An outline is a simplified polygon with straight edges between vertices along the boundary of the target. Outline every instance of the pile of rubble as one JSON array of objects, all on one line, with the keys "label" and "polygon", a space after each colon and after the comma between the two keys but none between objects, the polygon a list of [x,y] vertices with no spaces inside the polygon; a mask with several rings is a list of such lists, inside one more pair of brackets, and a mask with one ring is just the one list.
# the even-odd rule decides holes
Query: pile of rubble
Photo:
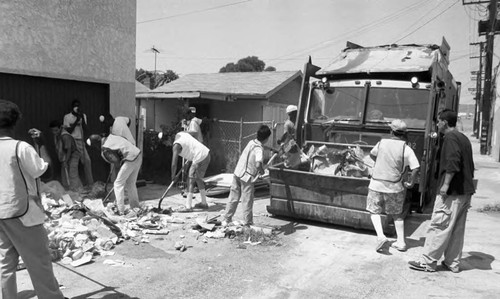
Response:
[{"label": "pile of rubble", "polygon": [[[102,199],[106,193],[102,183],[96,183],[92,188],[75,192],[67,192],[57,181],[53,181],[42,185],[41,192],[41,198],[47,217],[45,224],[48,234],[50,248],[53,260],[76,267],[91,262],[95,255],[110,256],[114,255],[113,247],[125,240],[130,240],[137,245],[141,243],[149,243],[149,235],[167,235],[171,231],[167,228],[173,224],[186,224],[186,220],[175,216],[170,208],[163,210],[148,206],[141,209],[129,210],[125,216],[116,215],[116,207],[113,203],[109,203],[105,206]],[[197,231],[203,242],[208,242],[208,238],[232,238],[243,233],[243,227],[236,224],[226,228],[221,227],[217,216],[211,218],[195,215],[190,223],[192,231]],[[185,251],[187,247],[179,240],[174,246],[176,250]],[[272,229],[266,229],[263,233],[272,234]],[[261,227],[254,230],[263,230]]]}]

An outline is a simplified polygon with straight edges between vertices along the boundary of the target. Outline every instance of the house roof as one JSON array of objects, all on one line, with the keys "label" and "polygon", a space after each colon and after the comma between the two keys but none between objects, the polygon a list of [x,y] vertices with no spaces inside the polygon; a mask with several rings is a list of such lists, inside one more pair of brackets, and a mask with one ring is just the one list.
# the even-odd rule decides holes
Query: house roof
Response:
[{"label": "house roof", "polygon": [[135,83],[135,88],[136,94],[139,93],[141,93],[150,92],[151,90],[140,82],[136,80]]},{"label": "house roof", "polygon": [[234,96],[240,96],[260,98],[268,98],[278,90],[296,78],[303,75],[301,71],[281,71],[279,72],[250,72],[222,73],[188,74],[176,80],[157,88],[151,91],[150,94],[165,97],[177,97],[182,94],[185,97],[219,97],[223,95]]}]

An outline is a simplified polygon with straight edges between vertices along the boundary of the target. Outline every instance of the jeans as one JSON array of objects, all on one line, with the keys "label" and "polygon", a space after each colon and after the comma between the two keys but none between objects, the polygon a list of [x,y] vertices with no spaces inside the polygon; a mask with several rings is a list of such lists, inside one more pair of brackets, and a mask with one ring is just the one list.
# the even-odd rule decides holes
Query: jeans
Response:
[{"label": "jeans", "polygon": [[465,228],[467,213],[470,206],[471,195],[451,195],[444,198],[437,196],[435,202],[428,233],[425,241],[423,259],[429,265],[435,264],[444,254],[444,262],[451,267],[458,267],[463,250]]},{"label": "jeans", "polygon": [[241,200],[243,208],[243,221],[248,225],[253,224],[253,212],[254,190],[254,184],[251,179],[248,183],[243,181],[239,178],[233,175],[233,180],[230,188],[229,201],[226,207],[224,217],[226,221],[230,222],[235,213],[240,200]]}]

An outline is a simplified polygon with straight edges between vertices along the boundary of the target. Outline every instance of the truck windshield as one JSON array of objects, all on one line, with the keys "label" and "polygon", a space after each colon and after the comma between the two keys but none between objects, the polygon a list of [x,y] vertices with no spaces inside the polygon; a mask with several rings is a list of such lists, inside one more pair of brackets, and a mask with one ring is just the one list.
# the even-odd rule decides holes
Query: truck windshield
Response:
[{"label": "truck windshield", "polygon": [[309,117],[313,122],[324,123],[344,122],[349,123],[361,123],[364,103],[364,97],[365,91],[364,87],[337,87],[326,90],[315,88],[312,91],[309,112]]},{"label": "truck windshield", "polygon": [[400,119],[404,121],[409,128],[416,128],[421,129],[425,128],[426,118],[429,100],[429,90],[423,89],[384,88],[372,87],[370,89],[367,107],[366,124],[386,124],[395,119]]},{"label": "truck windshield", "polygon": [[425,125],[429,101],[429,90],[423,89],[395,88],[388,88],[370,87],[368,101],[366,104],[366,116],[363,118],[363,113],[365,98],[365,88],[360,86],[358,87],[343,86],[341,87],[331,87],[327,89],[313,88],[311,95],[308,118],[311,122],[326,124],[338,123],[361,124],[364,119],[364,124],[386,126],[394,119],[401,119],[406,122],[407,126],[411,128],[424,129]]}]

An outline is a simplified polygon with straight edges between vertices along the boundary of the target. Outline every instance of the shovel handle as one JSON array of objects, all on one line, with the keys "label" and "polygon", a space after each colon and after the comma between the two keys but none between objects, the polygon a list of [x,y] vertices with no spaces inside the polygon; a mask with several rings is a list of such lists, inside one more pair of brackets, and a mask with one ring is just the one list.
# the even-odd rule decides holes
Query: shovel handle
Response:
[{"label": "shovel handle", "polygon": [[177,173],[174,178],[171,182],[170,184],[162,195],[160,199],[159,200],[158,206],[158,210],[161,210],[161,205],[163,200],[170,189],[171,189],[175,182],[177,182],[177,181],[179,177],[183,171],[185,167],[188,162],[189,161],[185,161],[184,165],[183,166]]}]

